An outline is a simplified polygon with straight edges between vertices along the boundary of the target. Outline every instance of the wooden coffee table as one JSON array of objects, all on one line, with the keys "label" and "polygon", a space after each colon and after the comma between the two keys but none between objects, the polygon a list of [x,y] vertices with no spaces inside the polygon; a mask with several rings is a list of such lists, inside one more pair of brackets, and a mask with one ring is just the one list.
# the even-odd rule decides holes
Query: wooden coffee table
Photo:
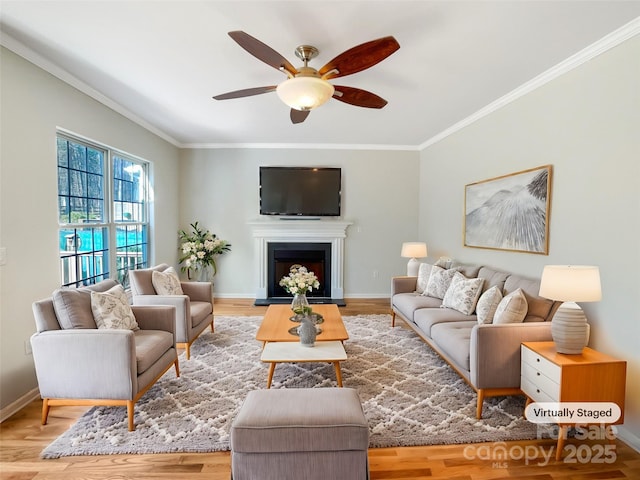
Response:
[{"label": "wooden coffee table", "polygon": [[323,331],[317,335],[316,341],[313,347],[302,346],[297,335],[290,333],[290,330],[300,324],[289,320],[294,315],[289,305],[270,305],[256,335],[257,340],[263,342],[262,362],[270,363],[266,388],[270,388],[275,368],[278,363],[327,362],[334,364],[338,386],[342,387],[342,379],[339,361],[348,359],[342,343],[349,338],[337,305],[331,304],[319,304],[312,306],[313,312],[322,315],[324,321],[318,325]]},{"label": "wooden coffee table", "polygon": [[[293,334],[289,333],[289,329],[300,324],[291,321],[290,318],[293,314],[289,304],[285,305],[271,305],[269,306],[256,335],[256,339],[264,343],[273,342],[299,342],[299,337]],[[333,304],[312,304],[313,312],[321,314],[324,318],[324,322],[318,325],[323,331],[316,338],[316,342],[327,341],[343,341],[349,338],[337,305]]]},{"label": "wooden coffee table", "polygon": [[278,363],[296,363],[313,362],[322,363],[327,362],[333,364],[335,370],[338,387],[342,387],[342,378],[340,366],[340,361],[347,360],[347,354],[341,341],[323,341],[321,342],[316,342],[313,347],[304,346],[297,342],[269,342],[265,344],[261,357],[262,362],[270,363],[268,374],[267,385],[267,389],[270,389],[275,368]]}]

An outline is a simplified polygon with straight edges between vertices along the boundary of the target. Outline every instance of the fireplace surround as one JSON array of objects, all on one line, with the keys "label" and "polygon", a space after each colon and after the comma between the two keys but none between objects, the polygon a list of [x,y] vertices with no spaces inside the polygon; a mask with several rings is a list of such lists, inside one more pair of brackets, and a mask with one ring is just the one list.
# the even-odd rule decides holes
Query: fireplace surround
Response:
[{"label": "fireplace surround", "polygon": [[351,222],[328,220],[269,219],[249,223],[254,238],[256,274],[257,280],[255,305],[267,305],[273,303],[285,303],[291,301],[291,295],[284,297],[277,290],[269,292],[269,251],[277,248],[279,244],[290,244],[297,247],[298,252],[307,255],[309,251],[318,250],[317,246],[322,245],[322,249],[328,249],[328,258],[324,267],[325,283],[328,288],[322,292],[321,296],[312,295],[308,297],[311,303],[335,303],[339,305],[344,305],[344,240],[346,236],[347,229]]}]

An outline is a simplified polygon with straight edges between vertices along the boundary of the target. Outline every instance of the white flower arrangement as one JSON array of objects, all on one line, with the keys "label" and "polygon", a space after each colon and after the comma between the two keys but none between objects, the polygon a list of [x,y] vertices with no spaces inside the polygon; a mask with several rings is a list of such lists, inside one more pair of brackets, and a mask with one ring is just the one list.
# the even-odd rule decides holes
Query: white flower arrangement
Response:
[{"label": "white flower arrangement", "polygon": [[283,287],[287,292],[294,295],[299,294],[306,294],[306,293],[319,288],[319,282],[314,272],[309,272],[307,268],[299,264],[295,264],[290,269],[289,275],[285,276],[280,280],[279,285]]},{"label": "white flower arrangement", "polygon": [[208,230],[204,231],[199,227],[198,221],[190,225],[194,231],[188,233],[183,230],[179,231],[179,237],[181,242],[180,247],[182,254],[179,260],[183,265],[181,271],[186,271],[189,275],[192,270],[202,269],[210,265],[213,270],[213,275],[217,274],[217,267],[215,259],[216,255],[220,255],[230,251],[231,244],[226,241],[219,238]]}]

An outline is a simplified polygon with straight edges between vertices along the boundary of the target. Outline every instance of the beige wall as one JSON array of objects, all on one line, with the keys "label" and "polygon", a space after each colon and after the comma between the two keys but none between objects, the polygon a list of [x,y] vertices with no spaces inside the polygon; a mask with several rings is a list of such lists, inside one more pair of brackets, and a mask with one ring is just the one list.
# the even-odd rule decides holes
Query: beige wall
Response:
[{"label": "beige wall", "polygon": [[[421,187],[420,235],[434,255],[444,254],[466,261],[487,264],[529,275],[539,277],[545,264],[594,264],[600,266],[603,295],[602,302],[583,305],[592,328],[591,347],[628,361],[625,436],[634,436],[637,449],[640,441],[640,311],[638,307],[640,292],[640,133],[640,37],[636,37],[581,66],[476,123],[424,150],[421,155]],[[553,164],[549,256],[477,249],[462,247],[464,188],[466,184],[546,164]]]},{"label": "beige wall", "polygon": [[0,144],[0,247],[6,248],[7,264],[0,267],[0,408],[4,409],[37,387],[32,357],[25,354],[25,344],[36,329],[30,305],[34,300],[48,296],[60,285],[57,245],[57,201],[56,128],[60,127],[75,133],[151,161],[155,187],[155,220],[152,233],[156,240],[156,257],[176,261],[178,149],[170,144],[11,52],[3,48],[0,57],[1,131]]},{"label": "beige wall", "polygon": [[354,222],[348,229],[345,244],[345,270],[344,289],[346,297],[388,297],[390,276],[404,273],[406,261],[399,257],[402,242],[416,238],[417,234],[419,153],[415,151],[387,151],[304,149],[211,149],[211,150],[182,150],[180,165],[180,224],[184,229],[196,220],[232,244],[232,252],[221,257],[214,289],[216,295],[223,297],[253,297],[256,291],[257,271],[254,260],[254,245],[251,230],[247,222],[259,220],[259,165],[281,166],[296,165],[342,167],[342,220]]}]

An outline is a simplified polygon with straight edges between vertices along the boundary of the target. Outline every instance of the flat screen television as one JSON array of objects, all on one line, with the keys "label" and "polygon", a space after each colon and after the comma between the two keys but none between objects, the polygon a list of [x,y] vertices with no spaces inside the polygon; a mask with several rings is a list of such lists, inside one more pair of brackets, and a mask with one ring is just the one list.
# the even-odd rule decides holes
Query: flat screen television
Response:
[{"label": "flat screen television", "polygon": [[303,216],[313,217],[322,216],[341,216],[341,169],[333,167],[322,167],[318,168],[306,167],[270,167],[262,166],[260,170],[260,215]]}]

